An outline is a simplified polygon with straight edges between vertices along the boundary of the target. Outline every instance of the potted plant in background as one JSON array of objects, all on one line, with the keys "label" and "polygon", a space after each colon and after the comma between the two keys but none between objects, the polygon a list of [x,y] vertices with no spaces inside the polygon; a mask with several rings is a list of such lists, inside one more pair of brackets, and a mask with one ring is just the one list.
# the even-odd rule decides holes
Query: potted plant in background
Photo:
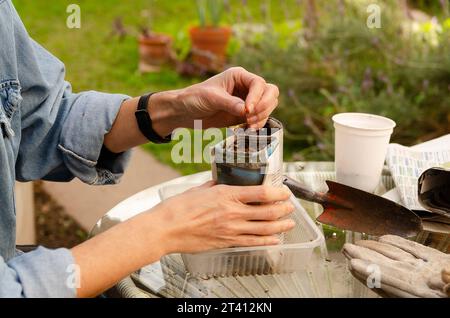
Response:
[{"label": "potted plant in background", "polygon": [[149,11],[142,11],[141,16],[148,22],[140,25],[140,33],[138,37],[139,51],[139,72],[158,72],[162,66],[171,62],[173,58],[172,43],[172,38],[168,35],[151,31],[151,15]]},{"label": "potted plant in background", "polygon": [[231,36],[231,28],[227,26],[220,26],[224,5],[223,0],[196,0],[199,21],[199,25],[190,28],[190,36],[192,47],[191,53],[194,64],[209,71],[220,72],[224,67],[226,60],[226,52],[229,40]]}]

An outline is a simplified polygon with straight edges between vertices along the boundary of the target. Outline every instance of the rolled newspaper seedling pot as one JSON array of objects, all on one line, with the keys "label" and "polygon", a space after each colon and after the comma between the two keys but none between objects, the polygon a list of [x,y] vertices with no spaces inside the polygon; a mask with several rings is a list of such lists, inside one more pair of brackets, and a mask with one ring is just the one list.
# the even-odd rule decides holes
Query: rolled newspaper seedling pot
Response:
[{"label": "rolled newspaper seedling pot", "polygon": [[450,168],[438,167],[434,167],[424,171],[419,178],[418,183],[418,199],[420,204],[427,210],[444,216],[450,218]]},{"label": "rolled newspaper seedling pot", "polygon": [[233,127],[228,129],[228,137],[212,149],[212,170],[213,178],[218,184],[239,185],[254,185],[269,184],[275,186],[282,186],[283,150],[283,127],[280,121],[270,117],[263,128],[258,130],[252,129],[248,129],[243,125]]},{"label": "rolled newspaper seedling pot", "polygon": [[[264,127],[260,129],[247,128],[245,124],[226,129],[228,137],[223,141],[217,144],[212,150],[212,171],[213,179],[219,184],[223,184],[240,186],[244,186],[268,184],[274,186],[282,186],[283,150],[283,127],[280,121],[270,117]],[[283,234],[278,234],[281,243],[283,240]]]}]

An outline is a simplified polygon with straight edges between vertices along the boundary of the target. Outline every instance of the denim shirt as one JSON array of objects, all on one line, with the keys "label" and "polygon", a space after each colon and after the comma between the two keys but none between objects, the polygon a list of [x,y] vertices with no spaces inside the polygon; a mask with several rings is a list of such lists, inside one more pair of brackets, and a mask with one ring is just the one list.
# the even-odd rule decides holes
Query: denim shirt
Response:
[{"label": "denim shirt", "polygon": [[15,179],[23,182],[39,179],[55,181],[69,181],[76,177],[89,184],[109,184],[117,182],[123,172],[129,157],[128,152],[112,157],[102,155],[104,136],[110,129],[115,119],[121,104],[128,96],[102,93],[91,91],[76,94],[71,92],[70,84],[64,80],[65,72],[63,63],[30,38],[10,0],[0,0],[0,297],[75,297],[73,264],[74,260],[70,251],[64,248],[53,250],[40,247],[36,251],[18,255],[15,248],[16,217],[15,213],[14,190]]}]

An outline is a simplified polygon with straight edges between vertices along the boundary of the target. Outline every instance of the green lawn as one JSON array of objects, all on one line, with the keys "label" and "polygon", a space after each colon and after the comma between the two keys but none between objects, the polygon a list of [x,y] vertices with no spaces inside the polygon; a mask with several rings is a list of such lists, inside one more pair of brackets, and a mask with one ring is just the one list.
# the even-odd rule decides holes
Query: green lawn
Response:
[{"label": "green lawn", "polygon": [[[67,14],[66,9],[67,5],[74,2],[65,0],[12,0],[16,7],[30,35],[65,63],[67,70],[67,80],[72,83],[74,91],[94,90],[123,93],[130,95],[137,95],[150,91],[164,90],[186,86],[199,80],[180,77],[177,73],[169,69],[157,74],[140,75],[137,71],[137,45],[135,37],[138,32],[138,27],[142,22],[142,10],[150,10],[152,18],[152,30],[169,33],[174,37],[177,49],[182,53],[190,49],[187,34],[189,26],[197,23],[195,1],[180,0],[162,1],[137,0],[129,1],[109,0],[105,1],[95,0],[81,0],[75,1],[81,8],[81,29],[70,29],[66,27]],[[292,17],[301,14],[295,0],[284,1],[285,5],[280,7],[280,1],[247,1],[248,6],[243,9],[241,0],[231,0],[230,10],[225,13],[224,18],[225,22],[236,21],[250,16],[253,21],[264,20],[261,8],[262,3],[270,4],[271,19],[276,23],[284,20],[284,15],[288,7]],[[122,41],[110,36],[113,22],[116,17],[122,17],[129,35]],[[158,159],[171,165],[170,154],[170,146],[149,145],[144,148],[155,154]],[[174,165],[183,174],[190,173],[207,168],[207,165]]]}]

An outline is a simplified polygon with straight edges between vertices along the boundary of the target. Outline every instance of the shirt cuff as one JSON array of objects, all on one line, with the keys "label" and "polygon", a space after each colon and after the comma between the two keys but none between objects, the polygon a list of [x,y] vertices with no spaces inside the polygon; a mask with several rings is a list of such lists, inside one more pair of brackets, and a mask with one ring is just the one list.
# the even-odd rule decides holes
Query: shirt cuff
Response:
[{"label": "shirt cuff", "polygon": [[50,250],[42,247],[40,247],[34,251],[20,255],[12,259],[8,262],[8,266],[16,272],[23,289],[23,296],[29,298],[72,298],[76,296],[77,269],[71,252],[67,249],[62,248],[54,250]]},{"label": "shirt cuff", "polygon": [[118,94],[110,94],[91,91],[72,95],[75,100],[71,100],[72,105],[71,109],[65,121],[58,146],[64,156],[64,162],[73,175],[77,177],[82,181],[92,185],[113,184],[117,183],[123,174],[130,157],[130,151],[119,154],[111,161],[109,157],[106,162],[102,162],[101,152],[104,140],[104,135],[110,131],[121,105],[129,96]]}]

